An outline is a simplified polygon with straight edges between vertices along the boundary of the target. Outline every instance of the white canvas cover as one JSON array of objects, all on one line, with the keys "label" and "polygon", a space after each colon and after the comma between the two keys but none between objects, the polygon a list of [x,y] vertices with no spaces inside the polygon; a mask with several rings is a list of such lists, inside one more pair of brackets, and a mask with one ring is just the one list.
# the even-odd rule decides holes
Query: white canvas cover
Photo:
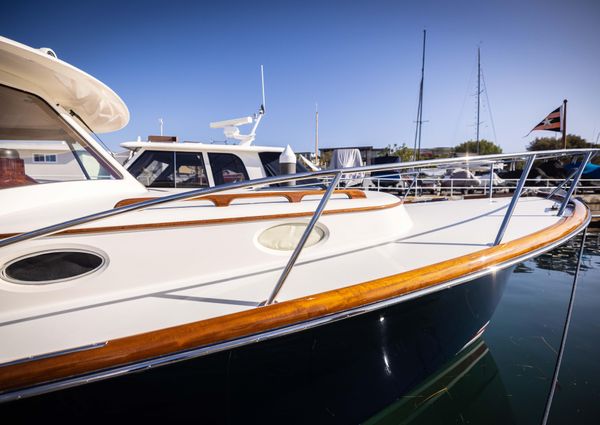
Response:
[{"label": "white canvas cover", "polygon": [[[490,175],[489,171],[488,173],[478,176],[479,179],[481,179],[481,184],[484,186],[489,186]],[[494,172],[492,177],[493,181],[493,185],[496,186],[503,185],[505,181],[501,178]]]},{"label": "white canvas cover", "polygon": [[[359,149],[337,149],[333,151],[329,169],[347,168],[364,166]],[[353,186],[362,184],[364,177],[364,173],[349,173],[342,175],[342,181],[344,186]]]}]

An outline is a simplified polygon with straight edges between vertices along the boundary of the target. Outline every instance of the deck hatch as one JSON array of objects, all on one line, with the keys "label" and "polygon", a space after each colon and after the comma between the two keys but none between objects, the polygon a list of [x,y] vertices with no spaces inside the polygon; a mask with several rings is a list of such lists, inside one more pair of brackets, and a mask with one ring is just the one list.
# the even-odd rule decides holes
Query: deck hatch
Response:
[{"label": "deck hatch", "polygon": [[89,251],[77,250],[62,250],[38,252],[27,256],[18,258],[7,264],[2,271],[2,277],[11,282],[20,284],[33,285],[55,283],[60,282],[92,273],[102,267],[105,263],[105,259],[98,254]]},{"label": "deck hatch", "polygon": [[[258,243],[266,248],[279,251],[291,251],[295,248],[307,226],[307,223],[288,223],[271,227],[263,231],[258,237]],[[311,232],[310,236],[306,242],[305,247],[309,247],[315,245],[325,238],[326,232],[321,226],[316,225]]]}]

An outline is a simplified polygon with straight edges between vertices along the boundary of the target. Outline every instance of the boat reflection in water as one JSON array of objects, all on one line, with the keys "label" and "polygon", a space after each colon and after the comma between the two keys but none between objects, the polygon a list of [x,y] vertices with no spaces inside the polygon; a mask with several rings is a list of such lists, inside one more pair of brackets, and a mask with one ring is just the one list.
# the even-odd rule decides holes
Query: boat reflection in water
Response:
[{"label": "boat reflection in water", "polygon": [[437,424],[472,423],[477,424],[506,424],[517,423],[512,413],[507,393],[494,358],[484,340],[480,338],[410,392],[365,422],[364,425]]},{"label": "boat reflection in water", "polygon": [[[553,249],[551,255],[542,255],[531,259],[538,270],[559,271],[566,273],[571,276],[575,275],[577,267],[577,261],[574,261],[574,246],[570,240],[569,242]],[[585,248],[586,255],[593,256],[600,256],[600,233],[595,234],[591,233],[588,238],[590,241]],[[515,273],[533,273],[536,271],[525,263],[521,263],[515,268]],[[595,264],[589,264],[584,261],[580,265],[581,272],[586,272],[595,268]]]}]

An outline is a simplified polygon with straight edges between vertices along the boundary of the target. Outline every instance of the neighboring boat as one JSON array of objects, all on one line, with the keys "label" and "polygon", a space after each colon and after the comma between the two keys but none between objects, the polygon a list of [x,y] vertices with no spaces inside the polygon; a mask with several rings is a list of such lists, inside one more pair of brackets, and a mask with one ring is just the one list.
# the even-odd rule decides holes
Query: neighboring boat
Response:
[{"label": "neighboring boat", "polygon": [[[149,136],[147,141],[124,142],[120,145],[130,152],[123,162],[128,171],[145,186],[154,191],[171,192],[193,188],[212,187],[223,184],[250,180],[278,175],[290,171],[281,168],[280,159],[282,154],[292,157],[286,160],[294,162],[294,172],[303,172],[319,168],[301,155],[297,159],[290,147],[277,147],[253,145],[257,129],[265,114],[264,83],[261,65],[261,74],[263,99],[258,112],[251,116],[210,123],[210,128],[223,129],[225,138],[235,143],[224,143],[178,142],[177,136],[163,136]],[[240,127],[252,125],[251,130],[246,134],[240,133]]]},{"label": "neighboring boat", "polygon": [[[132,153],[131,158],[125,162],[126,169],[141,183],[154,191],[165,191],[165,189],[185,189],[217,186],[221,184],[244,181],[272,176],[281,175],[279,159],[285,148],[247,144],[226,144],[191,142],[164,142],[152,141],[154,136],[150,136],[148,141],[125,142],[120,145]],[[304,172],[309,170],[300,162],[296,162],[297,172]]]},{"label": "neighboring boat", "polygon": [[[369,393],[369,384],[386,386],[389,395],[403,394],[478,338],[487,326],[513,266],[571,239],[589,223],[589,209],[570,197],[581,174],[576,172],[568,192],[520,199],[524,178],[512,197],[410,204],[390,194],[352,189],[336,190],[342,174],[428,167],[465,161],[457,158],[266,177],[158,197],[137,181],[89,135],[84,126],[97,132],[117,130],[127,124],[129,113],[120,98],[101,82],[51,55],[0,37],[0,183],[0,341],[0,406],[5,418],[42,419],[54,412],[86,418],[137,418],[144,416],[224,422],[311,422],[296,402],[299,381],[315,389],[314,404],[329,422],[344,422],[343,405],[334,405],[320,394],[341,391],[357,400]],[[18,150],[2,147],[4,143],[64,143],[79,166],[68,179],[41,182],[32,177]],[[485,160],[525,159],[525,176],[536,159],[566,155],[585,156],[579,171],[596,151],[584,150],[488,155]],[[305,179],[320,179],[328,189],[271,188],[268,192],[247,189]],[[366,419],[391,402],[386,397],[359,412]]]}]

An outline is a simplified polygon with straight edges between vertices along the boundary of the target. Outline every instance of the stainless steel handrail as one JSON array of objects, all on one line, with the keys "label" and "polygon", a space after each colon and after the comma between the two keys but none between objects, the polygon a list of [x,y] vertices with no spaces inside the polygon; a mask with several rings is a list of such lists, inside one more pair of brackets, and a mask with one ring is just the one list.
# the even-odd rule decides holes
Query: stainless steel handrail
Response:
[{"label": "stainless steel handrail", "polygon": [[[426,161],[417,161],[410,163],[404,163],[400,168],[397,164],[385,164],[377,166],[347,168],[265,178],[243,182],[231,183],[207,189],[199,189],[167,196],[89,215],[8,238],[0,240],[0,247],[54,233],[67,228],[124,213],[174,201],[187,199],[192,197],[248,187],[253,187],[289,181],[294,181],[321,176],[334,176],[322,197],[305,230],[299,242],[295,248],[265,304],[269,305],[273,303],[295,264],[311,233],[322,214],[343,173],[362,171],[395,170],[402,168],[414,168],[443,163],[461,163],[474,159],[456,158]],[[534,161],[538,158],[539,151],[525,154],[494,155],[475,157],[490,160],[497,158],[514,157],[522,157],[527,158],[527,162],[493,245],[499,244],[509,223]],[[592,157],[596,150],[579,150],[551,152],[556,156],[561,156],[568,152],[572,154],[583,152],[587,153],[585,159],[580,166],[558,215],[562,214],[587,163]],[[493,161],[491,167],[490,179],[493,178]],[[417,174],[415,173],[413,184],[417,181]]]},{"label": "stainless steel handrail", "polygon": [[600,149],[562,149],[564,150],[525,152],[521,153],[488,155],[468,157],[446,158],[423,161],[414,161],[402,163],[385,164],[301,173],[290,175],[269,177],[253,180],[226,184],[210,188],[196,189],[176,194],[169,195],[96,213],[38,229],[0,240],[0,248],[35,238],[50,235],[65,229],[129,212],[198,196],[238,189],[261,186],[289,181],[294,181],[334,175],[338,173],[366,172],[392,170],[411,168],[422,168],[430,166],[445,164],[460,164],[504,159],[527,158],[535,154],[537,159],[541,159],[586,153],[597,153]]},{"label": "stainless steel handrail", "polygon": [[311,178],[336,174],[337,170],[325,170],[327,171],[308,172],[291,175],[269,177],[241,182],[229,183],[210,188],[202,188],[165,196],[99,212],[35,230],[0,240],[0,248],[13,244],[38,237],[50,235],[65,229],[125,213],[194,197],[233,190],[279,183],[294,180],[301,180]]},{"label": "stainless steel handrail", "polygon": [[580,165],[569,189],[561,205],[557,214],[558,216],[562,216],[565,210],[567,205],[573,194],[577,186],[578,182],[582,175],[585,167],[590,160],[592,156],[592,152],[588,152],[585,157],[585,158]]},{"label": "stainless steel handrail", "polygon": [[515,208],[518,200],[523,190],[524,185],[528,175],[536,158],[535,153],[529,157],[521,176],[510,203],[494,242],[494,246],[499,244],[501,241],[511,218]]},{"label": "stainless steel handrail", "polygon": [[300,253],[303,249],[307,240],[326,206],[335,188],[338,184],[341,177],[342,173],[338,172],[329,184],[329,185],[312,217],[303,234],[286,265],[276,284],[265,304],[269,305],[273,303],[280,290],[294,265]]},{"label": "stainless steel handrail", "polygon": [[577,173],[578,169],[574,169],[564,180],[547,195],[546,199],[549,199],[557,193],[568,181],[572,179],[575,174]]}]

